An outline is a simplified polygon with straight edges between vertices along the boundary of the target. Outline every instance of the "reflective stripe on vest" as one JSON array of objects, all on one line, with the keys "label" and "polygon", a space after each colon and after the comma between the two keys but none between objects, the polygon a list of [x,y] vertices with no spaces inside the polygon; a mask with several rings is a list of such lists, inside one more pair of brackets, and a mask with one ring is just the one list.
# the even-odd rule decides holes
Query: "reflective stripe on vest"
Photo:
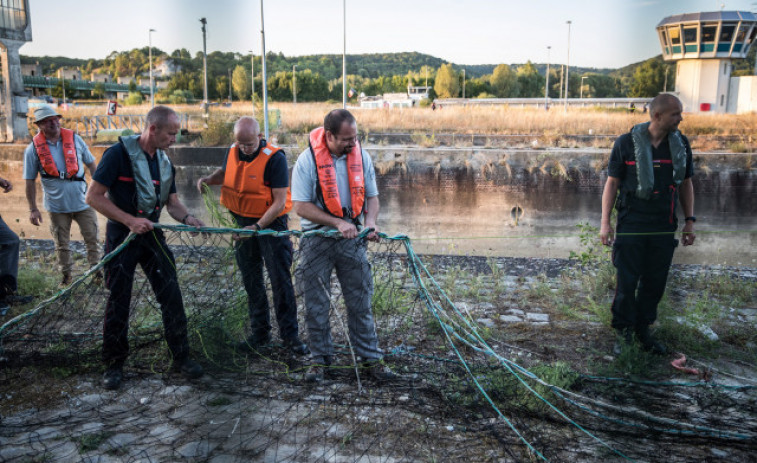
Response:
[{"label": "reflective stripe on vest", "polygon": [[[311,131],[309,138],[310,148],[315,161],[318,186],[321,192],[321,199],[327,211],[337,217],[345,217],[339,194],[334,161],[326,142],[326,134],[323,126]],[[350,195],[351,199],[351,218],[355,219],[362,213],[365,196],[365,185],[362,158],[362,150],[358,142],[347,155],[347,169]]]},{"label": "reflective stripe on vest", "polygon": [[[224,180],[221,189],[220,203],[234,213],[241,216],[251,218],[261,218],[273,203],[273,196],[272,189],[264,184],[264,175],[267,163],[281,148],[274,145],[268,145],[262,148],[257,156],[251,161],[247,162],[239,159],[239,149],[235,143],[230,149],[227,158]],[[279,216],[287,214],[292,208],[291,193],[290,188],[287,188],[286,200],[284,208]]]},{"label": "reflective stripe on vest", "polygon": [[78,173],[79,167],[74,138],[74,134],[73,130],[61,128],[60,133],[62,142],[62,146],[66,169],[65,173],[59,172],[54,160],[46,139],[42,131],[38,132],[33,138],[33,143],[45,176],[63,179],[74,179]]},{"label": "reflective stripe on vest", "polygon": [[128,154],[132,168],[137,196],[137,217],[149,217],[154,211],[159,210],[167,203],[173,178],[173,171],[171,162],[163,150],[157,149],[155,155],[158,159],[160,193],[160,198],[157,198],[154,181],[151,174],[146,153],[141,148],[138,143],[139,135],[118,137]]}]

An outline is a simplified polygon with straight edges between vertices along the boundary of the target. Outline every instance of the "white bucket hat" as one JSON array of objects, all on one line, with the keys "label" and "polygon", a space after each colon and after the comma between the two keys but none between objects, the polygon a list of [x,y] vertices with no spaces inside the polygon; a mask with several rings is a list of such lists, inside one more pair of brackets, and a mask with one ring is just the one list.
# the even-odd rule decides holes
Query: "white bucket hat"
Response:
[{"label": "white bucket hat", "polygon": [[52,117],[62,117],[62,115],[58,114],[51,106],[47,105],[42,105],[34,109],[34,122],[37,123],[47,118]]}]

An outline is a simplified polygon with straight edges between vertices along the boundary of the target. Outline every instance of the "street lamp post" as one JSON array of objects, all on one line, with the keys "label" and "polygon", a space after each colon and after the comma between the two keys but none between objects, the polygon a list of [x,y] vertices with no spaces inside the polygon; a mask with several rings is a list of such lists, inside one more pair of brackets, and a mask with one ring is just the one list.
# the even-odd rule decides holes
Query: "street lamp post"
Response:
[{"label": "street lamp post", "polygon": [[584,79],[588,78],[586,77],[588,76],[581,76],[581,82],[580,93],[580,97],[578,98],[582,99],[583,98],[582,94],[583,96]]},{"label": "street lamp post", "polygon": [[262,71],[262,89],[263,107],[264,129],[264,136],[267,141],[269,138],[269,120],[267,94],[267,74],[266,63],[265,40],[264,17],[264,0],[260,0],[261,16],[261,45],[262,53],[261,51]]},{"label": "street lamp post", "polygon": [[570,37],[571,25],[572,21],[567,21],[568,29],[567,55],[566,69],[565,76],[565,92],[564,109],[567,113],[567,103],[569,92],[569,74],[570,52]]},{"label": "street lamp post", "polygon": [[346,0],[343,0],[343,67],[342,71],[343,83],[343,109],[346,109],[347,94],[346,71]]},{"label": "street lamp post", "polygon": [[547,46],[548,55],[546,72],[545,91],[545,110],[548,109],[548,101],[549,85],[550,63],[550,56],[551,46]]},{"label": "street lamp post", "polygon": [[297,102],[296,79],[296,69],[297,65],[295,64],[292,69],[293,69],[293,103],[295,106]]},{"label": "street lamp post", "polygon": [[251,54],[251,91],[252,109],[252,113],[253,119],[255,116],[255,107],[254,105],[255,101],[255,97],[254,92],[255,94],[254,77],[254,54],[252,50],[248,50]]},{"label": "street lamp post", "polygon": [[204,116],[208,117],[209,104],[208,99],[208,87],[207,64],[206,41],[206,27],[207,21],[204,17],[200,19],[202,25],[203,41],[203,69],[204,75],[203,98]]},{"label": "street lamp post", "polygon": [[149,29],[148,35],[149,39],[149,76],[150,88],[151,108],[155,107],[154,106],[154,85],[153,81],[152,58],[152,53],[151,36],[152,32],[156,32],[156,29]]},{"label": "street lamp post", "polygon": [[465,99],[465,71],[464,67],[462,71],[463,75],[463,79],[462,92],[462,98]]}]

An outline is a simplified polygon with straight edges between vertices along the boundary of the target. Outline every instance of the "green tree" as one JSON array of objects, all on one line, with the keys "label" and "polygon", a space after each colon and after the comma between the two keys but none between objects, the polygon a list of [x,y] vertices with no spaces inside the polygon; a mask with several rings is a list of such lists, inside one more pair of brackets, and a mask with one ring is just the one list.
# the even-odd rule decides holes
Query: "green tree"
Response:
[{"label": "green tree", "polygon": [[519,91],[519,97],[526,98],[533,98],[543,96],[544,90],[544,79],[538,72],[535,66],[529,61],[527,63],[519,67],[516,72]]},{"label": "green tree", "polygon": [[228,98],[229,94],[229,80],[226,75],[222,75],[215,78],[215,86],[214,86],[216,94],[216,98],[223,100]]},{"label": "green tree", "polygon": [[246,100],[250,98],[250,81],[249,76],[243,65],[237,65],[234,70],[232,76],[232,84],[233,90],[239,100]]},{"label": "green tree", "polygon": [[460,91],[460,87],[458,73],[453,68],[451,64],[442,64],[440,68],[438,69],[434,86],[434,90],[439,98],[453,98],[457,97]]},{"label": "green tree", "polygon": [[519,96],[519,86],[516,74],[512,70],[509,65],[501,64],[494,68],[493,72],[490,78],[492,92],[499,98],[511,98]]},{"label": "green tree", "polygon": [[645,62],[641,65],[637,67],[634,73],[629,92],[629,96],[634,97],[653,97],[663,91],[665,75],[664,65],[658,60],[650,59]]},{"label": "green tree", "polygon": [[102,82],[96,82],[92,91],[92,95],[94,98],[103,99],[105,96],[105,84]]}]

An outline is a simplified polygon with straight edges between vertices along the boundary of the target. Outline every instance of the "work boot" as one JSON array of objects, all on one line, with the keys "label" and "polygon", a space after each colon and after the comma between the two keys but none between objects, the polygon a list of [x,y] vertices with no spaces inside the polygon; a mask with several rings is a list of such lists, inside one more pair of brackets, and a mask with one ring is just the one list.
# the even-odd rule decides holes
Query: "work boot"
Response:
[{"label": "work boot", "polygon": [[613,352],[616,357],[622,354],[623,349],[633,344],[633,331],[629,328],[622,328],[620,329],[616,329],[616,340],[613,347]]},{"label": "work boot", "polygon": [[368,376],[373,378],[378,381],[389,381],[399,379],[401,376],[394,372],[381,360],[376,360],[363,363],[363,367]]},{"label": "work boot", "polygon": [[667,351],[666,347],[661,343],[655,339],[651,333],[648,325],[643,325],[636,328],[636,336],[643,349],[656,355],[665,355]]},{"label": "work boot", "polygon": [[301,356],[306,355],[310,353],[310,351],[306,344],[302,342],[297,336],[283,341],[283,346],[291,352],[296,355]]},{"label": "work boot", "polygon": [[109,390],[117,390],[120,386],[123,379],[123,375],[122,366],[118,365],[113,365],[106,370],[103,376],[103,385],[104,389]]},{"label": "work boot", "polygon": [[328,356],[319,362],[317,361],[312,361],[306,372],[304,376],[304,381],[307,383],[319,383],[323,381],[328,374],[330,369],[331,360]]},{"label": "work boot", "polygon": [[269,346],[271,342],[270,334],[264,336],[256,335],[252,335],[243,341],[239,342],[237,346],[237,350],[243,352],[251,353],[256,352],[264,348]]},{"label": "work boot", "polygon": [[183,359],[185,360],[175,362],[174,369],[180,372],[185,378],[190,379],[195,379],[203,376],[204,372],[203,368],[200,364],[189,358]]},{"label": "work boot", "polygon": [[71,274],[67,273],[64,273],[60,282],[59,287],[62,288],[68,287],[71,283],[72,282],[72,278]]}]

